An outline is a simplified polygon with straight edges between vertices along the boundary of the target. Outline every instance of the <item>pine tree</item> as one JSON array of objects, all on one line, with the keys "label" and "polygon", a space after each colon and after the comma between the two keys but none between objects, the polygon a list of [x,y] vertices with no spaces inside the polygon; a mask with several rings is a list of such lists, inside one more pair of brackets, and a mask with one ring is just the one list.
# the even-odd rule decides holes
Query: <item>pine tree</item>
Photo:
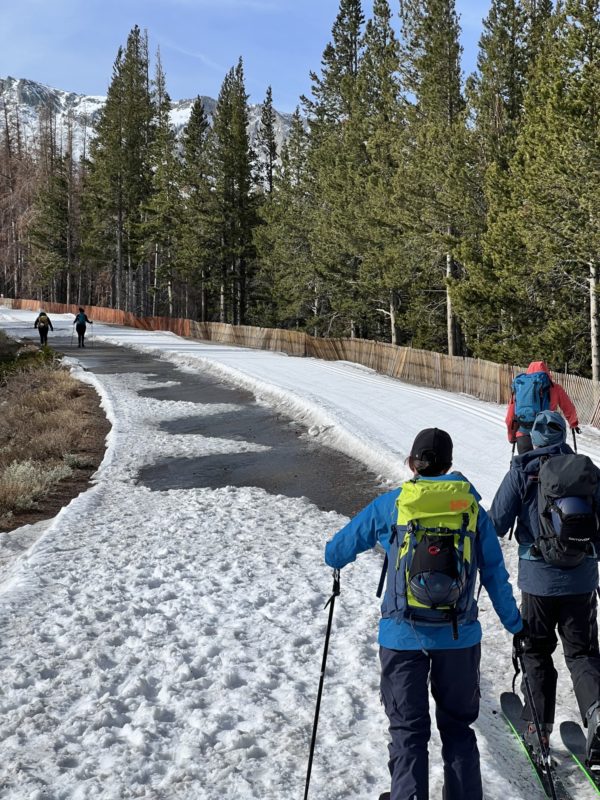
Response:
[{"label": "pine tree", "polygon": [[53,108],[46,108],[40,116],[36,152],[37,190],[32,202],[27,229],[32,248],[31,268],[29,278],[36,290],[46,298],[54,301],[70,296],[72,274],[78,260],[79,240],[78,198],[77,194],[78,170],[72,158],[73,140],[72,120],[67,121],[65,152],[58,132],[56,114]]},{"label": "pine tree", "polygon": [[530,343],[542,348],[555,367],[567,362],[584,371],[590,362],[593,379],[600,379],[597,301],[600,203],[597,190],[600,172],[600,0],[567,0],[563,10],[556,15],[554,32],[548,30],[544,44],[547,50],[539,55],[526,100],[524,122],[513,172],[514,193],[519,202],[518,224],[526,255],[525,263],[530,273],[525,291],[529,304],[522,328]]},{"label": "pine tree", "polygon": [[145,219],[141,224],[146,246],[146,253],[153,267],[152,301],[152,315],[158,314],[161,309],[160,301],[163,291],[166,292],[167,310],[169,316],[174,316],[174,282],[177,257],[175,239],[175,234],[180,223],[179,162],[175,151],[176,143],[175,133],[170,121],[171,102],[166,87],[166,83],[159,52],[157,52],[153,102],[155,113],[153,124],[153,139],[150,150],[151,184],[152,193],[145,205]]},{"label": "pine tree", "polygon": [[213,312],[213,297],[216,287],[216,274],[215,253],[218,253],[220,240],[216,198],[212,188],[209,142],[210,128],[201,97],[197,97],[192,107],[189,120],[183,132],[182,192],[183,204],[182,217],[178,232],[178,249],[180,256],[180,268],[188,281],[199,289],[199,305],[198,314],[201,321],[209,321]]},{"label": "pine tree", "polygon": [[[469,81],[468,90],[474,121],[472,132],[479,156],[475,164],[473,187],[473,207],[478,229],[471,247],[463,252],[465,263],[465,278],[455,288],[455,300],[469,347],[476,356],[497,358],[496,349],[506,327],[505,303],[511,300],[510,296],[503,300],[499,280],[501,268],[496,262],[493,247],[489,247],[491,235],[485,230],[489,220],[497,220],[510,211],[511,203],[508,169],[514,155],[523,109],[523,100],[531,64],[528,41],[528,16],[522,3],[517,0],[493,0],[479,44],[478,71]],[[513,235],[508,231],[515,253],[518,249]]]},{"label": "pine tree", "polygon": [[529,59],[527,47],[527,16],[521,2],[517,0],[493,0],[491,8],[483,23],[483,33],[480,39],[476,74],[471,82],[470,93],[478,136],[484,156],[484,168],[496,163],[505,172],[514,153],[516,137],[522,110]]},{"label": "pine tree", "polygon": [[134,303],[133,292],[134,273],[143,264],[143,208],[151,193],[150,149],[153,136],[152,122],[153,112],[148,75],[148,57],[147,40],[136,25],[130,32],[125,50],[119,49],[113,69],[113,76],[97,127],[97,135],[90,148],[91,161],[86,186],[88,196],[85,200],[86,222],[86,256],[97,268],[109,264],[113,300],[116,308],[129,307]]},{"label": "pine tree", "polygon": [[277,156],[277,146],[275,128],[275,113],[273,107],[272,90],[270,85],[267,90],[261,113],[260,125],[257,138],[258,142],[258,149],[263,161],[263,173],[266,191],[270,195],[273,191],[273,177]]},{"label": "pine tree", "polygon": [[332,29],[332,40],[323,52],[321,74],[311,73],[312,99],[303,98],[309,116],[310,134],[309,169],[313,177],[316,207],[310,245],[327,299],[321,305],[324,332],[357,335],[363,332],[365,307],[360,296],[359,279],[362,260],[361,243],[357,228],[361,190],[368,161],[362,127],[362,114],[358,96],[358,78],[361,54],[361,37],[364,18],[359,0],[341,0],[338,13]]},{"label": "pine tree", "polygon": [[257,301],[254,321],[265,325],[289,327],[306,330],[318,336],[323,303],[322,282],[314,266],[310,242],[315,210],[313,185],[308,170],[308,134],[300,112],[297,108],[292,118],[290,131],[281,153],[281,162],[275,169],[273,192],[260,209],[261,225],[255,229],[254,236],[260,268],[257,278]]},{"label": "pine tree", "polygon": [[341,121],[350,114],[355,94],[355,81],[358,74],[360,55],[359,43],[364,19],[360,0],[340,0],[339,10],[332,29],[332,40],[326,47],[322,56],[320,76],[313,72],[309,73],[312,84],[311,93],[313,99],[302,98],[306,111],[311,117],[312,127],[316,128],[319,123],[326,125]]},{"label": "pine tree", "polygon": [[251,149],[248,134],[248,109],[241,58],[236,66],[228,72],[221,88],[214,114],[214,143],[211,161],[218,205],[221,273],[220,294],[220,321],[243,325],[247,313],[248,299],[247,293],[253,256],[252,231],[256,223],[255,204],[252,194],[253,184],[252,178],[254,155]]},{"label": "pine tree", "polygon": [[[403,316],[410,275],[405,247],[406,233],[399,219],[397,210],[389,201],[393,191],[394,178],[401,168],[401,151],[406,132],[406,111],[400,78],[400,47],[391,24],[392,14],[387,0],[375,0],[372,17],[367,21],[362,42],[363,53],[358,76],[358,91],[361,107],[368,162],[365,181],[359,193],[359,211],[358,226],[363,240],[360,279],[360,293],[366,306],[389,322],[389,337],[392,343],[397,344],[399,328],[398,312]],[[377,316],[371,322],[371,335],[378,335]]]},{"label": "pine tree", "polygon": [[416,309],[415,322],[422,329],[417,343],[440,348],[442,344],[442,305],[435,300],[436,293],[445,294],[446,339],[448,354],[457,354],[461,348],[461,335],[453,309],[452,288],[460,273],[458,254],[471,216],[470,209],[466,206],[469,162],[468,141],[466,126],[465,104],[461,91],[459,27],[454,0],[406,0],[403,4],[403,33],[405,81],[409,94],[415,100],[409,112],[410,163],[408,170],[408,185],[412,191],[406,193],[407,173],[399,173],[398,194],[404,206],[405,224],[413,232],[421,266],[420,276],[414,276],[423,296],[434,297],[427,304],[425,314],[423,307]]},{"label": "pine tree", "polygon": [[[68,169],[66,159],[54,157],[50,173],[45,176],[34,201],[32,219],[29,232],[33,247],[33,256],[38,269],[38,286],[52,287],[58,276],[66,270],[69,257],[69,242],[68,238],[69,220],[68,197]],[[56,300],[55,293],[51,290],[47,295],[49,299]]]}]

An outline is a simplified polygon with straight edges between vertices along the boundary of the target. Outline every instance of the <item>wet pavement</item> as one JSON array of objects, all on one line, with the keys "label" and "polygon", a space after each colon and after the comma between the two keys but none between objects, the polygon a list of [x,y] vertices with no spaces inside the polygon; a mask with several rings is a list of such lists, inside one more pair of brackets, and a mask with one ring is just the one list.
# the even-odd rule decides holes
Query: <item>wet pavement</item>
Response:
[{"label": "wet pavement", "polygon": [[236,408],[224,413],[183,418],[161,423],[161,430],[176,434],[200,434],[207,437],[253,442],[271,448],[263,452],[218,454],[195,458],[169,458],[140,470],[139,483],[156,491],[197,487],[252,486],[261,488],[270,493],[296,497],[305,496],[322,510],[333,510],[348,516],[353,515],[384,490],[376,475],[359,462],[312,439],[305,426],[257,403],[252,393],[225,382],[199,369],[197,373],[179,370],[169,362],[134,350],[95,341],[84,349],[73,347],[69,339],[56,336],[50,344],[57,351],[78,359],[84,368],[99,375],[137,373],[147,374],[149,382],[177,381],[176,385],[144,389],[139,395],[167,401],[184,401],[202,404],[235,404]]}]

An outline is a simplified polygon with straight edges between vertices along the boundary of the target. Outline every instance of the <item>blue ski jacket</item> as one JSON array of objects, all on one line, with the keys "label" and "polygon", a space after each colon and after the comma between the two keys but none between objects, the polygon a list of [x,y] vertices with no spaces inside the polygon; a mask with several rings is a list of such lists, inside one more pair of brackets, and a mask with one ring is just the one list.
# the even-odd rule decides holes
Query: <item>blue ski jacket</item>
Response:
[{"label": "blue ski jacket", "polygon": [[[384,494],[374,500],[337,532],[325,548],[325,560],[328,566],[337,570],[354,561],[358,554],[374,547],[378,543],[389,553],[392,528],[396,523],[398,514],[396,502],[402,490],[401,487]],[[496,534],[485,510],[480,505],[475,542],[481,581],[490,596],[495,610],[505,628],[513,634],[521,630],[522,622],[513,594]],[[389,649],[409,650],[459,649],[473,646],[480,642],[482,635],[481,626],[478,620],[459,625],[458,639],[453,640],[451,625],[429,626],[417,625],[408,620],[399,620],[382,617],[379,624],[379,644]],[[423,477],[419,480],[466,480],[460,473],[455,472],[435,477]],[[471,491],[479,504],[480,497],[472,486]]]},{"label": "blue ski jacket", "polygon": [[[539,536],[538,493],[537,477],[540,467],[540,458],[546,455],[573,454],[573,450],[565,443],[532,450],[513,458],[510,469],[503,479],[491,506],[490,515],[498,536],[504,537],[516,520],[515,535],[519,548],[518,586],[522,591],[539,596],[555,596],[581,594],[594,592],[598,586],[598,564],[596,557],[587,557],[577,568],[563,569],[550,565],[540,556],[532,556],[531,547]],[[600,508],[600,482],[596,502]]]}]

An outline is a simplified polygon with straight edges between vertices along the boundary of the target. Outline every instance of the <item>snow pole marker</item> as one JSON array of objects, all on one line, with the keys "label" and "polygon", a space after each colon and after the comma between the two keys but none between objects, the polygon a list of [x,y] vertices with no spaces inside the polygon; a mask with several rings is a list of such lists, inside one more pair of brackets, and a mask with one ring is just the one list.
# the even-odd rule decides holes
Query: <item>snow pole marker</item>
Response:
[{"label": "snow pole marker", "polygon": [[307,800],[308,796],[317,731],[320,708],[324,681],[330,635],[331,632],[335,599],[340,593],[340,571],[336,568],[333,572],[333,587],[332,594],[325,606],[325,610],[329,605],[329,614],[323,653],[320,676],[311,741],[304,796],[304,800]]}]

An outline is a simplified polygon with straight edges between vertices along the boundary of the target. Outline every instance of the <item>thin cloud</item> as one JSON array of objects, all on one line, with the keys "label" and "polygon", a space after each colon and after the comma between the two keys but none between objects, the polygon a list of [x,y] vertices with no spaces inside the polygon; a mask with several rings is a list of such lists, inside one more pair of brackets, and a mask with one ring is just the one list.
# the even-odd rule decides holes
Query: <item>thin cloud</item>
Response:
[{"label": "thin cloud", "polygon": [[191,50],[176,44],[161,37],[159,39],[159,44],[163,47],[199,61],[211,69],[220,72],[225,72],[227,68],[211,59],[203,53]]}]

